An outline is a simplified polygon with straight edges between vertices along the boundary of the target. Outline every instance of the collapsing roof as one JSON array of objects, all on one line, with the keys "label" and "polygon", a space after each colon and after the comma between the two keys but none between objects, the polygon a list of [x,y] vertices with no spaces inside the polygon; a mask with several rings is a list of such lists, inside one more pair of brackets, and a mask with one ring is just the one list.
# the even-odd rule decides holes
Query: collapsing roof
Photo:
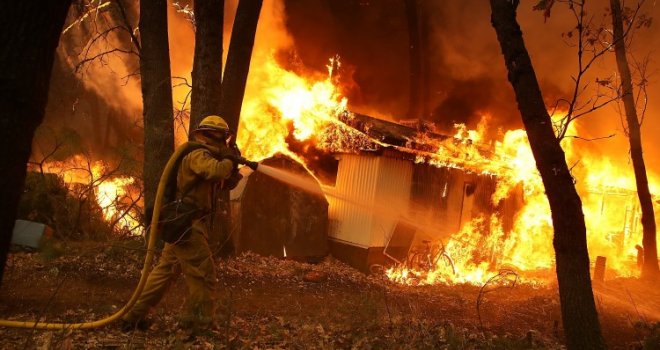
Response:
[{"label": "collapsing roof", "polygon": [[482,163],[487,159],[491,159],[492,153],[481,145],[475,143],[468,137],[461,138],[444,135],[436,132],[434,124],[420,120],[392,122],[357,113],[345,112],[338,115],[338,122],[331,124],[318,141],[317,147],[335,154],[348,153],[363,153],[386,154],[391,157],[410,160],[416,163],[429,163],[436,166],[457,167],[464,168],[468,171],[481,172],[486,168],[493,169],[492,163],[485,167],[481,164],[475,164],[475,160]]},{"label": "collapsing roof", "polygon": [[398,261],[403,257],[412,246],[426,240],[437,240],[448,237],[459,231],[461,227],[480,215],[498,213],[503,219],[505,227],[511,225],[520,197],[515,194],[498,206],[493,205],[491,198],[495,190],[495,177],[469,162],[474,159],[486,161],[488,152],[468,139],[455,138],[434,132],[433,125],[417,121],[404,125],[359,114],[345,113],[338,119],[342,122],[334,124],[337,130],[325,133],[335,136],[326,148],[338,159],[337,174],[335,184],[323,187],[329,201],[331,251],[334,256],[365,272],[374,264],[387,264],[394,254],[386,253],[387,247],[400,238],[395,236],[398,227],[409,226],[404,244],[394,243],[399,250]]}]

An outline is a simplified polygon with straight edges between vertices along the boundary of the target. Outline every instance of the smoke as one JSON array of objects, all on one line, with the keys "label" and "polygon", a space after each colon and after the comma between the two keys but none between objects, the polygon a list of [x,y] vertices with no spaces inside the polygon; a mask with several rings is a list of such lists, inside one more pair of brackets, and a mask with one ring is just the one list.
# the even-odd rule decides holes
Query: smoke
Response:
[{"label": "smoke", "polygon": [[353,88],[345,91],[352,110],[370,114],[377,114],[394,117],[403,115],[407,108],[408,82],[407,49],[403,1],[389,0],[375,2],[357,1],[302,1],[284,0],[287,15],[286,25],[293,38],[297,53],[302,63],[309,67],[323,70],[329,58],[339,54],[344,68],[341,74],[352,73],[347,79],[354,81]]},{"label": "smoke", "polygon": [[[61,37],[54,64],[44,124],[55,130],[66,129],[78,133],[83,141],[83,151],[94,159],[109,159],[113,157],[121,157],[118,152],[133,152],[134,157],[138,151],[133,147],[129,150],[124,146],[141,144],[141,94],[139,80],[135,75],[139,69],[139,62],[136,54],[123,53],[115,50],[132,51],[134,47],[127,32],[109,29],[123,23],[117,7],[112,4],[105,4],[98,9],[92,4],[85,5],[81,2],[72,6],[69,12],[67,23],[68,27]],[[137,23],[137,7],[127,4],[126,9],[129,21]]]},{"label": "smoke", "polygon": [[[403,0],[365,1],[282,0],[264,2],[257,33],[245,100],[247,104],[259,95],[263,80],[258,71],[273,54],[283,67],[301,72],[325,74],[329,57],[341,56],[340,82],[352,110],[379,117],[397,119],[405,117],[408,109],[409,87],[408,30]],[[490,23],[490,7],[483,1],[446,2],[423,0],[420,6],[427,21],[428,37],[426,51],[428,87],[428,118],[449,134],[454,123],[464,123],[474,129],[483,115],[489,115],[492,129],[511,129],[523,127],[494,31]],[[127,135],[139,145],[142,106],[139,78],[124,79],[140,67],[136,56],[116,53],[90,64],[73,79],[72,72],[83,57],[85,45],[99,19],[117,20],[116,12],[98,14],[97,22],[87,19],[62,36],[53,85],[48,109],[46,121],[75,127],[83,134],[94,135],[95,148],[101,150],[114,145]],[[561,35],[575,25],[569,12],[558,4],[546,22],[540,12],[532,11],[530,2],[520,5],[518,17],[547,104],[551,105],[559,98],[570,96],[577,65],[575,52]],[[657,84],[657,53],[651,50],[660,46],[657,24],[636,34],[634,45],[636,57],[651,53],[649,103],[642,131],[647,164],[651,170],[660,170],[660,151],[651,136],[660,132],[660,88]],[[627,143],[620,117],[614,107],[606,107],[580,120],[580,136],[590,138],[616,134],[613,138],[583,144],[584,151],[606,155],[623,164],[628,164]],[[190,80],[194,47],[194,30],[187,18],[169,5],[169,32],[172,76]],[[593,87],[596,77],[609,77],[616,73],[614,61],[609,57],[595,64],[593,73],[585,78]],[[224,39],[226,56],[237,0],[226,1]],[[174,106],[178,109],[189,109],[188,88],[185,84],[173,89]],[[606,0],[594,0],[588,9],[595,19],[609,25],[609,17],[602,16],[608,4]],[[130,47],[126,36],[110,36],[107,45]],[[128,9],[129,20],[135,25],[138,17],[137,4]],[[645,12],[657,17],[659,10],[650,3]],[[72,8],[69,23],[84,10]],[[97,45],[87,55],[98,53],[109,46]],[[192,5],[192,1],[181,1],[182,5]],[[183,82],[175,79],[174,85]]]},{"label": "smoke", "polygon": [[[387,0],[379,1],[348,0],[342,1],[300,0],[284,0],[287,16],[286,25],[293,38],[298,56],[304,65],[322,70],[329,57],[339,54],[345,67],[350,67],[353,84],[347,93],[350,109],[368,114],[404,118],[408,108],[409,89],[408,28],[402,1]],[[446,2],[422,0],[420,6],[428,22],[429,39],[426,51],[428,66],[426,74],[429,80],[429,119],[437,124],[443,132],[450,133],[454,123],[465,123],[471,128],[475,127],[484,114],[491,116],[491,127],[507,129],[522,128],[521,119],[494,30],[490,22],[490,9],[486,1],[460,1]],[[547,105],[552,107],[561,97],[570,99],[577,70],[577,55],[569,40],[561,35],[575,27],[575,19],[563,4],[556,5],[550,18],[545,20],[541,12],[532,10],[533,3],[521,3],[518,12],[518,18]],[[579,120],[580,137],[595,138],[616,134],[611,138],[579,144],[584,151],[606,155],[622,164],[628,164],[627,142],[617,110],[613,103]],[[651,74],[647,116],[642,130],[647,164],[651,171],[660,170],[660,150],[651,136],[660,131],[660,120],[653,117],[660,113],[660,88]],[[651,66],[657,65],[655,48],[660,44],[657,24],[647,29],[639,30],[633,41],[633,51],[639,59],[650,52]],[[589,85],[583,100],[595,92],[596,80],[616,75],[616,64],[610,54],[598,61],[584,78]],[[589,1],[587,11],[595,23],[611,26],[611,20],[604,10],[610,5],[606,0]],[[658,17],[659,9],[649,2],[644,11],[652,16]]]}]

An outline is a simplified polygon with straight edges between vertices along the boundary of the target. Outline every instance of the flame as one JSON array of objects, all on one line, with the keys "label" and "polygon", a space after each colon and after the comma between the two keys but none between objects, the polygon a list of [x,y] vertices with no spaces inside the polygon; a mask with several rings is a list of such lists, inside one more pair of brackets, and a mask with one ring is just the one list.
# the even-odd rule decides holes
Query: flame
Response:
[{"label": "flame", "polygon": [[[552,229],[547,201],[543,195],[543,189],[524,131],[520,130],[508,132],[502,141],[495,143],[494,155],[486,151],[478,142],[483,140],[488,118],[475,130],[470,130],[464,125],[456,125],[456,135],[438,142],[421,133],[412,141],[422,144],[437,142],[434,153],[420,151],[415,155],[418,162],[425,162],[438,166],[446,166],[469,169],[483,174],[497,174],[499,182],[493,202],[499,202],[521,183],[528,199],[524,208],[520,212],[513,231],[505,234],[497,216],[477,218],[464,226],[462,230],[450,239],[446,247],[446,256],[434,270],[424,274],[423,284],[459,282],[480,282],[490,277],[496,266],[510,265],[530,269],[550,269],[553,260],[544,258],[552,255]],[[256,74],[261,85],[259,97],[246,100],[241,117],[241,127],[238,137],[238,142],[247,157],[258,160],[266,158],[278,153],[284,153],[304,163],[304,159],[289,148],[290,137],[325,151],[360,149],[379,142],[345,125],[353,117],[347,108],[347,101],[334,81],[332,67],[336,67],[336,62],[330,60],[327,77],[302,76],[281,67],[271,56]],[[389,270],[388,275],[394,280],[409,284],[423,272],[402,268]],[[477,251],[483,251],[484,247],[489,247],[487,253],[491,258],[476,262],[473,258]],[[544,232],[532,240],[527,232]],[[481,234],[487,225],[489,234]],[[537,263],[529,263],[532,256]]]},{"label": "flame", "polygon": [[[496,187],[491,199],[494,207],[519,191],[523,199],[510,228],[505,231],[500,212],[481,215],[462,225],[459,231],[446,238],[446,244],[436,243],[444,247],[443,254],[434,255],[434,267],[394,266],[385,272],[391,280],[405,284],[465,283],[482,284],[503,269],[517,271],[521,282],[535,285],[548,283],[554,279],[553,227],[549,204],[524,130],[509,130],[498,140],[489,139],[486,135],[491,116],[485,114],[476,129],[472,130],[461,124],[455,125],[455,135],[442,139],[432,137],[426,132],[419,132],[409,143],[408,147],[393,147],[411,154],[417,163],[425,163],[440,167],[460,168],[468,172],[497,177]],[[260,160],[278,153],[289,155],[305,165],[304,156],[293,151],[289,143],[293,140],[325,152],[339,151],[347,152],[381,146],[380,142],[348,126],[354,116],[348,109],[348,103],[332,75],[337,62],[330,60],[327,76],[297,74],[281,67],[271,55],[251,78],[260,85],[243,106],[238,142],[247,157]],[[575,165],[573,171],[583,203],[591,259],[601,254],[607,256],[610,276],[629,276],[635,274],[636,244],[641,244],[641,228],[633,177],[629,167],[617,166],[601,156],[582,151],[573,144],[573,139],[564,139],[562,143],[569,165]],[[578,134],[579,124],[573,123],[568,133]],[[652,192],[657,190],[657,179],[651,178]],[[416,145],[426,145],[426,149],[414,149]],[[555,112],[560,119],[561,113]]]},{"label": "flame", "polygon": [[521,277],[521,281],[533,284],[544,283],[552,266],[554,253],[552,249],[552,224],[548,202],[524,130],[512,130],[507,132],[501,140],[494,143],[492,152],[484,152],[474,140],[483,140],[486,122],[490,117],[484,117],[477,130],[469,130],[463,125],[455,125],[457,131],[453,139],[445,140],[438,145],[438,150],[428,163],[438,166],[447,166],[458,167],[482,174],[492,174],[497,177],[496,188],[491,199],[495,206],[521,186],[525,202],[516,215],[513,227],[509,232],[505,232],[499,214],[495,213],[474,218],[449,238],[445,247],[445,255],[439,259],[433,268],[419,269],[414,267],[399,266],[391,268],[386,272],[389,279],[405,284],[468,283],[481,285],[504,268],[513,269],[519,273],[532,272]]},{"label": "flame", "polygon": [[[554,259],[552,218],[542,183],[524,130],[509,130],[496,141],[486,136],[490,116],[486,115],[474,131],[459,123],[451,137],[439,139],[421,131],[409,141],[409,147],[396,149],[410,153],[415,162],[460,169],[497,178],[496,187],[491,199],[495,206],[519,191],[525,199],[507,230],[499,213],[486,214],[473,218],[443,242],[433,242],[444,254],[435,253],[434,266],[427,268],[396,266],[386,272],[390,279],[405,284],[463,283],[482,284],[502,269],[515,269],[526,283],[547,283],[553,276]],[[334,58],[329,61],[327,74],[296,73],[281,66],[271,51],[274,45],[283,50],[291,48],[293,41],[286,32],[282,2],[266,2],[262,11],[255,46],[237,141],[247,159],[260,160],[281,152],[305,164],[305,158],[292,149],[291,143],[296,142],[325,152],[375,149],[382,144],[348,126],[353,117],[335,77],[339,62]],[[582,197],[591,259],[600,254],[608,257],[608,268],[612,275],[629,276],[635,274],[635,245],[641,243],[641,229],[634,179],[629,165],[618,164],[595,154],[580,152],[570,139],[563,142],[569,165],[580,163],[574,169],[578,190]],[[84,170],[69,170],[52,163],[52,171],[63,173],[66,182],[88,184],[100,182],[95,188],[95,194],[106,220],[113,221],[122,216],[129,220],[118,225],[133,227],[138,224],[122,214],[127,210],[120,208],[121,198],[130,195],[134,179],[129,177],[102,177],[106,164],[94,163],[91,172],[82,166],[85,160],[74,158],[77,167]],[[190,78],[190,59],[172,59],[175,75]],[[187,89],[174,89],[174,101],[184,111]],[[181,36],[179,43],[191,43],[181,30],[171,32]],[[651,177],[651,191],[658,194],[657,178]],[[109,4],[99,2],[99,6],[85,14],[83,19]],[[185,130],[178,129],[178,140],[186,139]],[[428,145],[429,149],[414,149],[413,144]],[[174,55],[183,55],[190,50],[175,50]],[[578,124],[574,123],[571,133],[578,132]],[[184,112],[181,123],[187,125],[187,117]]]},{"label": "flame", "polygon": [[[136,181],[133,177],[120,176],[102,180],[94,189],[97,202],[102,209],[104,218],[107,222],[112,223],[120,230],[126,230],[135,234],[139,235],[140,223],[136,220],[137,216],[135,212],[131,212],[130,207],[127,209],[120,208],[122,200],[130,198],[131,194],[130,186]],[[99,162],[93,166],[93,177],[97,179],[101,179],[106,169],[106,164]],[[137,229],[138,232],[133,232]]]},{"label": "flame", "polygon": [[[421,131],[408,141],[407,147],[392,147],[408,154],[418,163],[463,169],[467,172],[496,177],[496,186],[490,201],[495,207],[519,191],[524,199],[507,230],[500,212],[489,213],[473,218],[442,242],[433,242],[437,248],[433,257],[433,266],[394,266],[386,271],[387,276],[398,283],[416,285],[464,283],[482,284],[503,269],[516,271],[523,283],[544,284],[554,280],[553,226],[548,201],[524,130],[510,130],[495,140],[486,136],[491,117],[485,114],[475,130],[458,123],[451,137],[440,138]],[[305,156],[290,145],[296,143],[325,152],[349,152],[385,146],[380,142],[349,126],[354,117],[335,77],[339,62],[334,58],[329,61],[327,74],[299,74],[282,67],[272,55],[268,55],[250,74],[251,92],[244,102],[237,142],[248,159],[261,160],[280,153],[290,156],[306,166]],[[562,142],[569,165],[575,165],[573,171],[583,203],[591,259],[601,254],[608,257],[608,270],[611,276],[635,276],[636,245],[641,243],[640,213],[636,195],[634,178],[629,166],[621,166],[601,156],[581,150],[573,144],[573,139],[566,139]],[[102,179],[94,192],[106,220],[112,222],[120,218],[117,226],[136,228],[138,223],[120,207],[121,198],[128,196],[135,181],[129,177],[104,177],[105,163],[94,163],[91,172],[64,171],[66,182],[90,183]],[[658,179],[651,176],[650,186],[653,193],[658,193]],[[579,124],[573,123],[570,133],[578,134]],[[425,145],[422,150],[414,145]]]},{"label": "flame", "polygon": [[[387,270],[387,275],[391,280],[406,284],[462,283],[483,284],[502,269],[513,269],[521,275],[521,281],[532,284],[544,284],[554,279],[554,251],[552,247],[553,229],[550,209],[540,176],[524,130],[507,131],[502,140],[494,143],[493,153],[486,157],[475,151],[475,145],[465,139],[483,140],[482,126],[475,130],[468,130],[462,125],[457,125],[454,140],[446,141],[440,145],[438,153],[443,159],[436,161],[432,159],[429,163],[441,166],[459,166],[469,170],[497,176],[497,186],[491,200],[495,206],[521,185],[525,203],[516,214],[511,232],[504,232],[499,214],[492,214],[488,217],[479,216],[462,227],[460,231],[449,237],[445,249],[446,255],[453,259],[451,270],[445,259],[438,259],[436,266],[422,269],[413,267],[399,266]],[[576,179],[578,191],[582,199],[587,229],[588,245],[592,261],[599,255],[608,257],[608,269],[610,276],[633,276],[637,274],[635,264],[637,253],[636,245],[641,244],[642,236],[639,205],[635,188],[635,181],[630,166],[617,166],[609,159],[586,152],[580,152],[571,139],[564,139],[562,143],[569,165],[574,164],[573,174]],[[651,192],[657,193],[657,179],[650,174]],[[578,134],[579,124],[573,123],[569,132]],[[461,155],[465,158],[461,162],[456,155]]]},{"label": "flame", "polygon": [[261,86],[259,98],[250,99],[245,101],[242,112],[240,129],[237,142],[248,158],[256,160],[267,158],[277,153],[282,153],[298,159],[300,158],[289,150],[287,139],[291,133],[297,141],[307,141],[316,144],[320,135],[319,131],[339,122],[338,116],[347,113],[347,99],[342,96],[338,87],[332,82],[332,68],[335,63],[332,58],[328,67],[328,76],[323,79],[305,78],[282,68],[271,55],[256,75]]},{"label": "flame", "polygon": [[93,193],[105,221],[112,225],[112,229],[117,232],[129,233],[133,235],[139,235],[143,233],[143,228],[138,219],[136,192],[140,191],[134,187],[135,178],[127,176],[114,176],[109,173],[107,164],[102,161],[91,162],[83,156],[76,155],[65,161],[46,162],[43,167],[44,172],[56,174],[62,178],[69,189],[74,192],[76,185],[81,185]]}]

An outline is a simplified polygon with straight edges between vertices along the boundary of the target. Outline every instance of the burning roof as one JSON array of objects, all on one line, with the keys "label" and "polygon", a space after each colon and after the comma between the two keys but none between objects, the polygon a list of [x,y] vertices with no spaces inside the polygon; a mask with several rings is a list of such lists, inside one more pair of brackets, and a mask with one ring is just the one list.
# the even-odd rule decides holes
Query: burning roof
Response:
[{"label": "burning roof", "polygon": [[480,138],[472,131],[468,131],[464,125],[456,125],[457,132],[454,136],[450,136],[438,133],[433,123],[421,120],[402,120],[397,123],[362,114],[345,111],[337,115],[337,121],[325,129],[316,147],[334,153],[369,153],[382,154],[386,152],[389,156],[411,160],[417,163],[427,163],[439,166],[458,167],[478,173],[484,172],[482,166],[475,167],[473,161],[477,159],[486,160],[491,158],[492,154],[486,145],[477,144],[474,140]]}]

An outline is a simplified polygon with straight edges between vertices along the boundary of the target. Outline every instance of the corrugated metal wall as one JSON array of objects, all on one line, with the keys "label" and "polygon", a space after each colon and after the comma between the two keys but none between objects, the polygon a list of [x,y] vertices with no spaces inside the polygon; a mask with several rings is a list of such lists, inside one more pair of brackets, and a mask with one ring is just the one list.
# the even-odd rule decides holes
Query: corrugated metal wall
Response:
[{"label": "corrugated metal wall", "polygon": [[338,197],[328,196],[329,204],[329,216],[332,221],[330,236],[338,240],[362,247],[383,247],[398,219],[392,216],[407,214],[413,163],[409,161],[380,156],[347,154],[340,157],[336,186],[328,192]]},{"label": "corrugated metal wall", "polygon": [[331,229],[330,236],[339,240],[362,247],[369,247],[372,222],[372,214],[370,210],[356,203],[372,203],[375,197],[377,180],[379,173],[378,169],[379,157],[375,156],[346,154],[341,156],[339,163],[336,184],[332,192],[336,194],[337,198],[329,196],[329,218],[335,222]]},{"label": "corrugated metal wall", "polygon": [[511,221],[518,208],[520,198],[513,196],[495,209],[490,199],[495,189],[496,177],[466,173],[463,169],[439,168],[423,164],[414,164],[410,161],[379,155],[346,155],[340,156],[336,187],[326,188],[326,192],[336,194],[338,199],[328,195],[330,226],[330,236],[335,239],[364,248],[385,246],[400,216],[406,216],[422,224],[423,228],[418,233],[426,239],[445,238],[459,231],[460,227],[475,217],[498,210],[503,213],[505,224]]},{"label": "corrugated metal wall", "polygon": [[412,179],[413,165],[412,161],[397,159],[386,157],[379,157],[379,173],[375,199],[376,211],[374,219],[372,223],[370,246],[375,247],[383,247],[388,240],[400,216],[408,216],[411,184]]}]

